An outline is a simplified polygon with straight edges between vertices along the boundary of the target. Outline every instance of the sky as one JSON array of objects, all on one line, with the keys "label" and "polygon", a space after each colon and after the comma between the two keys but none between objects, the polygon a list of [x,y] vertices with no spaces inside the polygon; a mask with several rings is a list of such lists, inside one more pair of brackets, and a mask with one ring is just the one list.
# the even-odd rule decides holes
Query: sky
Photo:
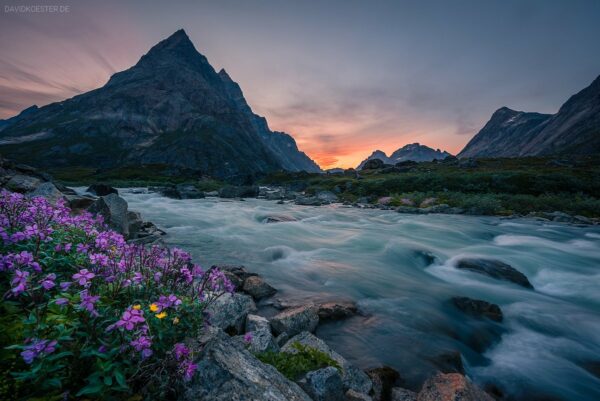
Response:
[{"label": "sky", "polygon": [[[272,130],[289,132],[305,152],[323,167],[354,167],[376,149],[390,153],[408,143],[417,142],[457,154],[494,112],[503,105],[518,110],[554,113],[571,96],[591,83],[600,73],[600,0],[423,0],[419,1],[335,0],[183,0],[179,1],[133,0],[0,0],[0,118],[10,117],[32,104],[46,105],[104,85],[112,74],[131,66],[156,43],[183,27],[196,47],[217,70],[224,68],[241,87],[253,111],[266,117]],[[15,5],[50,5],[62,7],[58,12],[15,11]]]}]

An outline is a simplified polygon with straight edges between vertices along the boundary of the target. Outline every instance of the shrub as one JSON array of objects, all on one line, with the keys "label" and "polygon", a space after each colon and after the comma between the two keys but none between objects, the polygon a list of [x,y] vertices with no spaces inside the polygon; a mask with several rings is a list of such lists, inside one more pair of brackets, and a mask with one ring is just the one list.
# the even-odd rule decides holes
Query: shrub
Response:
[{"label": "shrub", "polygon": [[2,323],[1,344],[13,344],[2,350],[1,374],[3,383],[1,399],[42,397],[46,399],[80,397],[110,399],[121,399],[132,394],[143,394],[145,398],[171,398],[182,381],[191,379],[197,366],[192,361],[197,347],[190,338],[196,335],[205,323],[203,310],[224,293],[233,291],[233,287],[221,271],[214,269],[204,272],[200,266],[192,263],[190,255],[181,250],[127,244],[121,235],[105,229],[100,219],[87,214],[73,216],[62,203],[52,206],[43,198],[29,199],[19,194],[1,192],[0,197],[0,279]]},{"label": "shrub", "polygon": [[334,367],[341,371],[339,364],[325,353],[316,349],[295,342],[291,345],[297,352],[293,353],[268,351],[256,354],[257,358],[263,362],[274,366],[280,372],[289,379],[294,381],[299,379],[308,372],[330,366]]}]

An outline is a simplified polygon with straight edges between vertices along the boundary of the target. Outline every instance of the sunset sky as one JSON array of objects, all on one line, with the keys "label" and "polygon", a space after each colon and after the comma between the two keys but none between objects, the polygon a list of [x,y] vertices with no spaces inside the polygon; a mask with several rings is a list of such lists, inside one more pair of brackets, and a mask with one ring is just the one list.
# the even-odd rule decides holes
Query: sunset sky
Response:
[{"label": "sunset sky", "polygon": [[[115,1],[0,1],[0,118],[6,118],[33,104],[44,105],[102,86],[113,73],[130,67],[157,42],[183,27],[198,50],[206,56],[216,70],[223,68],[239,83],[255,113],[266,116],[271,128],[293,134],[300,148],[324,167],[353,167],[377,148],[389,153],[412,141],[457,153],[501,105],[520,110],[554,113],[569,96],[584,88],[600,74],[600,0],[550,1],[351,1],[234,0],[184,1],[121,0]],[[13,13],[8,6],[21,4],[69,5],[68,13]]]}]

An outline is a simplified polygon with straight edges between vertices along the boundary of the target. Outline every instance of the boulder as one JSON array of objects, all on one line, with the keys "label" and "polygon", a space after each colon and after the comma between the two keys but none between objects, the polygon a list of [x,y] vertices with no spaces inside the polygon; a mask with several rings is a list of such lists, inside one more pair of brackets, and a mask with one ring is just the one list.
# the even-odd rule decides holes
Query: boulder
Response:
[{"label": "boulder", "polygon": [[471,258],[467,259],[462,259],[457,262],[456,267],[460,269],[463,269],[486,275],[499,280],[509,281],[529,289],[533,289],[533,287],[525,275],[511,266],[501,261],[490,259]]},{"label": "boulder", "polygon": [[142,222],[137,232],[130,232],[129,238],[128,242],[138,244],[153,244],[160,243],[162,235],[163,236],[167,234],[150,222]]},{"label": "boulder", "polygon": [[362,168],[362,170],[367,170],[380,169],[384,167],[385,165],[383,161],[379,159],[370,159],[365,162]]},{"label": "boulder", "polygon": [[444,352],[430,359],[439,371],[443,373],[456,373],[465,374],[465,372],[461,353],[458,351],[447,351],[449,352]]},{"label": "boulder", "polygon": [[396,387],[392,389],[391,397],[391,401],[417,401],[417,393],[414,392],[403,388],[397,387]]},{"label": "boulder", "polygon": [[108,185],[100,183],[96,183],[89,186],[86,190],[86,192],[90,193],[97,196],[106,196],[112,194],[117,194],[118,196],[118,190]]},{"label": "boulder", "polygon": [[344,401],[344,393],[342,380],[339,371],[334,367],[331,366],[314,371],[308,372],[298,383],[303,390],[311,397],[313,401]]},{"label": "boulder", "polygon": [[71,188],[57,182],[53,182],[54,186],[64,195],[77,195],[77,192]]},{"label": "boulder", "polygon": [[275,294],[277,290],[267,283],[264,279],[259,276],[250,276],[244,280],[243,285],[243,291],[252,296],[255,300],[259,300],[263,298],[269,297]]},{"label": "boulder", "polygon": [[250,351],[254,353],[269,351],[279,351],[279,347],[272,334],[269,321],[265,318],[257,315],[249,314],[246,320],[246,326],[245,328],[247,333],[251,333],[252,337],[249,346]]},{"label": "boulder", "polygon": [[129,232],[130,238],[137,238],[137,234],[141,231],[143,223],[144,223],[142,219],[141,214],[138,212],[132,211],[128,211],[128,215],[127,213],[128,218]]},{"label": "boulder", "polygon": [[319,321],[318,308],[315,304],[310,304],[284,310],[272,318],[271,323],[273,329],[276,334],[287,333],[290,337],[304,331],[313,332],[316,328]]},{"label": "boulder", "polygon": [[184,401],[231,401],[235,400],[288,401],[311,401],[310,397],[296,384],[287,379],[272,366],[264,364],[254,357],[244,346],[222,332],[213,328],[201,339],[205,343],[196,362],[198,366],[195,374],[190,382],[186,384],[180,399]]},{"label": "boulder", "polygon": [[74,195],[66,195],[66,199],[69,207],[73,210],[81,210],[89,208],[96,200],[96,199],[90,196],[82,195],[84,196]]},{"label": "boulder", "polygon": [[228,293],[223,295],[219,298],[206,309],[209,317],[209,323],[213,326],[222,329],[231,334],[240,334],[244,332],[247,314],[256,311],[256,305],[250,296],[239,293],[230,294]]},{"label": "boulder", "polygon": [[104,221],[108,224],[110,228],[126,236],[129,234],[128,215],[128,206],[126,201],[118,195],[112,193],[106,196],[103,196],[96,200],[88,209],[88,211],[94,214],[99,214],[104,217]]},{"label": "boulder", "polygon": [[339,320],[347,318],[353,316],[358,312],[358,308],[354,302],[347,301],[342,301],[340,302],[329,302],[323,303],[319,305],[318,314],[320,320]]},{"label": "boulder", "polygon": [[384,366],[368,370],[366,372],[372,382],[372,395],[375,400],[380,401],[390,401],[391,399],[392,388],[400,380],[400,374],[393,368],[387,366]]},{"label": "boulder", "polygon": [[281,215],[270,215],[272,216],[268,216],[261,221],[264,223],[274,223],[289,222],[293,222],[298,220],[291,216]]},{"label": "boulder", "polygon": [[377,200],[377,203],[381,205],[385,205],[386,206],[390,204],[392,200],[392,197],[386,196],[387,197],[382,197]]},{"label": "boulder", "polygon": [[208,197],[217,197],[219,196],[219,192],[217,191],[209,191],[205,193],[205,196]]},{"label": "boulder", "polygon": [[346,359],[336,352],[331,349],[326,343],[309,332],[305,331],[291,338],[282,348],[282,352],[294,353],[299,352],[294,348],[293,344],[297,342],[305,346],[313,348],[325,353],[332,359],[338,363],[342,370],[341,375],[345,390],[352,389],[359,393],[367,394],[371,391],[372,385],[371,381],[366,373],[349,363]]},{"label": "boulder", "polygon": [[338,201],[338,198],[336,194],[331,191],[320,191],[316,193],[316,198],[323,202],[328,203],[333,203]]},{"label": "boulder", "polygon": [[429,379],[425,382],[417,397],[417,401],[494,401],[493,398],[475,385],[463,375],[456,373],[452,373],[446,374],[440,373]]},{"label": "boulder", "polygon": [[466,314],[480,318],[483,317],[499,322],[503,321],[503,315],[499,306],[482,300],[479,300],[466,297],[453,297],[452,300],[454,306]]},{"label": "boulder", "polygon": [[43,197],[53,204],[56,204],[57,201],[61,199],[65,199],[64,194],[51,182],[44,182],[39,185],[36,189],[28,194],[29,197]]},{"label": "boulder", "polygon": [[40,179],[33,177],[25,175],[18,174],[11,177],[6,184],[6,188],[14,192],[25,193],[34,191],[42,182]]},{"label": "boulder", "polygon": [[434,205],[437,202],[437,198],[433,197],[428,197],[421,202],[419,207],[424,208]]},{"label": "boulder", "polygon": [[324,203],[321,200],[316,197],[308,196],[298,196],[295,200],[295,204],[299,205],[308,206],[320,206]]},{"label": "boulder", "polygon": [[205,193],[197,189],[194,185],[188,184],[181,184],[176,186],[176,189],[179,193],[181,199],[200,199],[205,198]]},{"label": "boulder", "polygon": [[227,273],[234,275],[243,281],[252,276],[258,276],[258,274],[252,272],[248,272],[245,267],[246,266],[240,265],[212,265],[211,269],[215,268]]},{"label": "boulder", "polygon": [[158,189],[158,191],[162,196],[173,199],[182,199],[181,193],[179,191],[176,187],[170,186],[172,187],[162,187]]},{"label": "boulder", "polygon": [[354,390],[350,389],[345,394],[345,401],[373,401],[372,397],[366,394],[360,393]]},{"label": "boulder", "polygon": [[219,196],[222,198],[236,198],[253,197],[257,197],[259,193],[259,186],[234,186],[230,185],[224,187],[219,190]]}]

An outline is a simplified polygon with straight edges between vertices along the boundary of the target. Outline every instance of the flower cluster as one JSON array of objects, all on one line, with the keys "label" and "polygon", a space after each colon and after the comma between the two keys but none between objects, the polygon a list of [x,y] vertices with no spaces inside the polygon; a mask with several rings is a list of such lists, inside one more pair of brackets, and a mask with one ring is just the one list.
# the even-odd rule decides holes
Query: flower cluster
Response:
[{"label": "flower cluster", "polygon": [[[101,219],[86,213],[75,215],[60,201],[54,206],[42,198],[30,199],[22,195],[3,191],[0,195],[0,284],[3,303],[10,303],[16,323],[20,317],[15,342],[20,338],[30,338],[10,348],[19,349],[24,366],[31,366],[31,370],[16,374],[17,380],[32,381],[49,380],[66,388],[73,383],[88,383],[78,394],[89,395],[116,390],[112,380],[94,370],[95,365],[109,369],[121,392],[138,383],[164,382],[163,378],[152,382],[153,375],[169,369],[144,369],[143,366],[155,366],[170,358],[176,361],[176,373],[184,380],[190,380],[198,366],[193,363],[193,353],[182,341],[204,328],[203,310],[224,293],[235,291],[233,285],[222,272],[216,269],[205,271],[191,260],[191,256],[183,250],[128,244],[120,234],[106,229]],[[78,372],[68,368],[77,360]],[[52,364],[46,362],[51,354]],[[64,363],[53,360],[65,359]]]}]

